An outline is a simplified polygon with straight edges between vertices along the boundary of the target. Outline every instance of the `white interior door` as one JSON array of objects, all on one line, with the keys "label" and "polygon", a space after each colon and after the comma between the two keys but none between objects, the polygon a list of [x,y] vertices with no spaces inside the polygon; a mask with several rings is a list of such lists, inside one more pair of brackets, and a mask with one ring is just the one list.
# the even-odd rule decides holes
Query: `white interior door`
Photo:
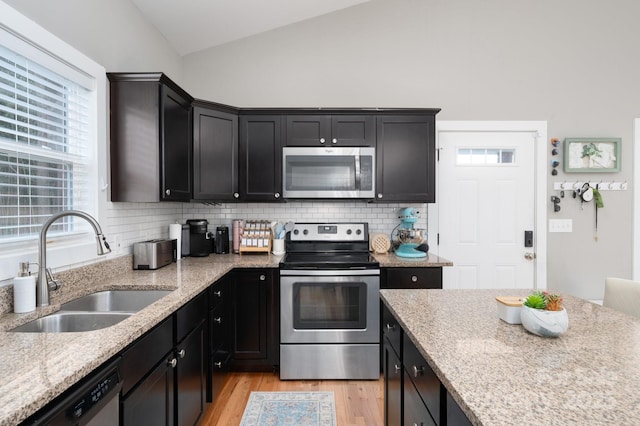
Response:
[{"label": "white interior door", "polygon": [[[530,131],[471,131],[439,132],[440,156],[438,182],[438,207],[439,233],[438,254],[453,261],[454,267],[443,269],[443,284],[445,288],[531,288],[535,287],[536,235],[535,142],[538,134]],[[525,231],[531,231],[530,248],[525,240]]]}]

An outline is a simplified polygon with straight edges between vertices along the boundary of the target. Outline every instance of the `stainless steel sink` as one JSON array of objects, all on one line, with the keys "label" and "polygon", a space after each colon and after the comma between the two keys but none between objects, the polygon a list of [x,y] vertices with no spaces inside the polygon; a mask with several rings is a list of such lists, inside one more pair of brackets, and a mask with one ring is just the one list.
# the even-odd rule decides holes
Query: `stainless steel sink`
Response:
[{"label": "stainless steel sink", "polygon": [[61,311],[111,312],[126,312],[135,313],[172,292],[168,290],[110,290],[93,293],[66,303],[61,306]]},{"label": "stainless steel sink", "polygon": [[132,313],[107,313],[103,312],[99,313],[87,312],[57,312],[30,322],[9,331],[16,332],[42,332],[51,333],[74,332],[83,332],[96,330],[108,327],[117,324],[132,315]]}]

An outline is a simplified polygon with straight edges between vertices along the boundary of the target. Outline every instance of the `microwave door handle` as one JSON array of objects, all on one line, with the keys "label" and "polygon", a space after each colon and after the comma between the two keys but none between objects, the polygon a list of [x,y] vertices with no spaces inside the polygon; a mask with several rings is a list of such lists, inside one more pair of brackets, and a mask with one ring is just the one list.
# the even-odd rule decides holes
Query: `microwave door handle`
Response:
[{"label": "microwave door handle", "polygon": [[355,156],[355,186],[356,190],[360,190],[361,184],[360,156],[359,154]]}]

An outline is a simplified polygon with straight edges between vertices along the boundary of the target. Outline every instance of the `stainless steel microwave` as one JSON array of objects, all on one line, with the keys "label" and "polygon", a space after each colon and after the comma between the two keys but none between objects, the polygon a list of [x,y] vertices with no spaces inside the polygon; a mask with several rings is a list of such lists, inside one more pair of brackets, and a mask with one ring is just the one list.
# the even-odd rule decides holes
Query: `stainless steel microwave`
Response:
[{"label": "stainless steel microwave", "polygon": [[374,198],[375,188],[375,148],[371,147],[283,147],[283,198],[321,198],[325,199],[338,198]]}]

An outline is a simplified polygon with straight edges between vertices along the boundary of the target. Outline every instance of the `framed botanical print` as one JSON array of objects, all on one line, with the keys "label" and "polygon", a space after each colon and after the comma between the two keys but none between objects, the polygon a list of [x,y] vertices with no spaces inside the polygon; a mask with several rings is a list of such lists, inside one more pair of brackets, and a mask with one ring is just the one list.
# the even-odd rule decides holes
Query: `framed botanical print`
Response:
[{"label": "framed botanical print", "polygon": [[564,141],[564,173],[588,173],[619,172],[621,168],[621,138],[566,138]]}]

